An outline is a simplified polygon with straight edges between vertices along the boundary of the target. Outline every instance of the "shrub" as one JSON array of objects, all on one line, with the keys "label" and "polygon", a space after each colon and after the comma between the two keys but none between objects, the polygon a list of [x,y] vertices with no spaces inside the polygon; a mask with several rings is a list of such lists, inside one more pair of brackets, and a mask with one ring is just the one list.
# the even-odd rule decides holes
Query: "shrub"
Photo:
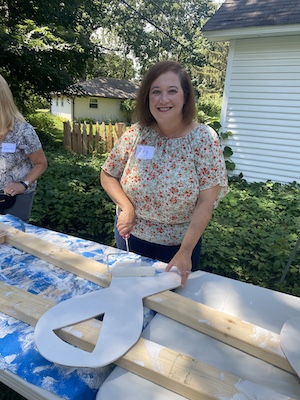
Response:
[{"label": "shrub", "polygon": [[113,232],[113,226],[115,210],[114,205],[100,186],[99,176],[100,172],[100,167],[103,161],[103,157],[96,158],[71,154],[63,151],[59,153],[46,153],[49,165],[48,168],[39,180],[30,222],[36,225],[45,227],[49,229],[92,240],[103,243],[108,245],[112,245],[114,241]]},{"label": "shrub", "polygon": [[299,215],[300,203],[300,186],[295,183],[287,185],[270,182],[249,184],[241,178],[231,179],[230,188],[230,193],[223,199],[218,208],[214,211],[213,217],[203,236],[203,248],[201,268],[211,272],[261,286],[290,293],[299,296],[300,292],[299,280],[300,266],[300,254],[298,253],[284,282],[279,283],[285,266],[300,234],[300,219]]},{"label": "shrub", "polygon": [[48,112],[35,112],[35,113],[28,115],[27,119],[32,125],[35,129],[41,141],[43,148],[47,150],[56,150],[60,149],[63,137],[63,119],[59,117],[53,115]]}]

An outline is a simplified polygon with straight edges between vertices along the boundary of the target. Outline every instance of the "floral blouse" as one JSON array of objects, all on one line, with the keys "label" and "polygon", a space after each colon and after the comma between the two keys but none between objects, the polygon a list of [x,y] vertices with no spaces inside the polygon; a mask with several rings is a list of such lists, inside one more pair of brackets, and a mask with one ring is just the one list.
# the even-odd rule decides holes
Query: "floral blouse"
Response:
[{"label": "floral blouse", "polygon": [[102,167],[105,172],[118,179],[125,193],[135,207],[136,221],[131,233],[142,240],[164,245],[177,245],[182,242],[191,219],[200,191],[219,185],[223,187],[215,206],[227,191],[227,179],[225,163],[217,134],[213,129],[203,124],[197,125],[188,135],[178,138],[169,138],[161,136],[152,127],[144,127],[137,123],[125,132],[115,145]]},{"label": "floral blouse", "polygon": [[[27,122],[24,123],[16,121],[12,130],[8,132],[8,133],[0,146],[0,192],[11,182],[18,182],[23,181],[28,173],[32,169],[33,165],[28,155],[37,151],[42,147],[39,139],[33,127]],[[36,181],[27,189],[26,193],[32,192],[36,187]]]}]

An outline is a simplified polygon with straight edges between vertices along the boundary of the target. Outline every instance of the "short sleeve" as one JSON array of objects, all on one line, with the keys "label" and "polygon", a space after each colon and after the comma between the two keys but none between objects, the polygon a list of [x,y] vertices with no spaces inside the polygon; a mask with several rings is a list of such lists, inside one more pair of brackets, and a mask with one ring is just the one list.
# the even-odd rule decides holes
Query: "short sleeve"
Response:
[{"label": "short sleeve", "polygon": [[126,165],[129,158],[132,154],[134,150],[134,147],[138,133],[138,128],[135,124],[127,130],[118,140],[115,144],[101,168],[105,172],[114,177],[120,179],[122,175]]},{"label": "short sleeve", "polygon": [[34,153],[40,149],[42,148],[42,146],[39,138],[32,125],[26,122],[24,123],[19,125],[18,127],[21,131],[22,132],[19,137],[20,138],[19,147],[24,150],[25,154],[28,155]]},{"label": "short sleeve", "polygon": [[228,192],[228,181],[225,162],[223,154],[223,150],[218,135],[211,127],[204,125],[205,128],[201,128],[202,132],[201,139],[201,146],[197,150],[199,153],[198,163],[197,168],[201,191],[215,186],[220,184],[221,188],[219,196],[215,203],[215,208],[220,201]]}]

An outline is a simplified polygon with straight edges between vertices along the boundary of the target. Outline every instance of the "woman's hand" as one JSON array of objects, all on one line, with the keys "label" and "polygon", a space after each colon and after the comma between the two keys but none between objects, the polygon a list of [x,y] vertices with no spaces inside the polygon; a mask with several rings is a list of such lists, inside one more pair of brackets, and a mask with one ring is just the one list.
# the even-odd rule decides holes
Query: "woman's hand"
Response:
[{"label": "woman's hand", "polygon": [[120,235],[123,237],[128,234],[130,234],[131,231],[135,223],[135,217],[134,208],[132,207],[127,208],[129,209],[126,208],[121,211],[118,216],[117,228]]},{"label": "woman's hand", "polygon": [[15,195],[24,193],[26,189],[24,185],[21,183],[17,182],[10,182],[4,189],[4,193],[11,196],[15,196]]},{"label": "woman's hand", "polygon": [[170,271],[172,267],[176,267],[181,277],[181,287],[184,287],[190,273],[191,273],[192,263],[191,258],[191,254],[189,253],[184,252],[180,249],[175,255],[169,263],[164,271],[168,272]]}]

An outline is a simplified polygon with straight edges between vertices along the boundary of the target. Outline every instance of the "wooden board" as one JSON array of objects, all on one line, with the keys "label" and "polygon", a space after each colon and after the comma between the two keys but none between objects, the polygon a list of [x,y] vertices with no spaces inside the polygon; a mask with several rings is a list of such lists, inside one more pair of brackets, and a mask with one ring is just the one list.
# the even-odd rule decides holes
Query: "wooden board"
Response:
[{"label": "wooden board", "polygon": [[[251,324],[202,304],[186,298],[170,291],[166,291],[157,295],[153,295],[144,299],[144,305],[157,312],[194,329],[210,336],[246,353],[254,356],[293,374],[298,375],[291,366],[280,346],[280,336],[257,326]],[[111,277],[105,265],[97,261],[91,260],[31,235],[0,223],[0,229],[6,233],[5,241],[11,245],[59,267],[102,286],[106,286],[110,284]]]},{"label": "wooden board", "polygon": [[79,255],[62,247],[52,244],[33,235],[25,233],[15,228],[0,223],[0,230],[5,232],[5,243],[31,254],[49,263],[97,284],[102,287],[106,287],[110,285],[111,276],[107,269],[106,265]]},{"label": "wooden board", "polygon": [[[175,351],[145,339],[140,338],[136,344],[122,357],[114,363],[115,364],[151,381],[192,400],[215,400],[220,399],[220,395],[224,398],[230,399],[239,394],[249,399],[255,399],[247,389],[237,389],[241,384],[240,378],[209,366],[184,354]],[[28,293],[17,288],[0,282],[0,310],[27,323],[35,325],[42,314],[54,304],[41,298],[41,296]],[[88,320],[65,330],[60,330],[57,334],[66,341],[89,351],[95,346],[101,327],[101,322],[97,320]],[[268,391],[273,400],[294,400],[274,392]]]}]

